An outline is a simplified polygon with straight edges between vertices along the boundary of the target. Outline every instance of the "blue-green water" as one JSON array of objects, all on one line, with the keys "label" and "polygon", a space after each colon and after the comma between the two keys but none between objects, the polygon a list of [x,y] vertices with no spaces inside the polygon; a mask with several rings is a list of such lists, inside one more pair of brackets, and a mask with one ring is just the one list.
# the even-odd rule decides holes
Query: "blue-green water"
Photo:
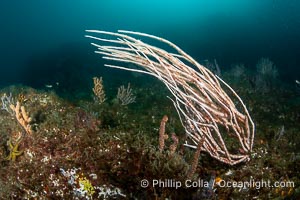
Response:
[{"label": "blue-green water", "polygon": [[[143,32],[163,37],[175,43],[197,60],[216,59],[221,66],[225,69],[236,63],[244,63],[249,68],[255,68],[255,63],[262,57],[267,57],[274,62],[279,69],[281,78],[293,84],[295,79],[299,79],[300,47],[300,2],[296,0],[285,1],[259,0],[201,1],[168,1],[161,1],[157,0],[149,1],[79,1],[30,1],[0,1],[0,19],[1,23],[0,40],[0,64],[1,68],[0,85],[8,85],[16,83],[20,83],[42,88],[46,84],[62,83],[60,87],[70,87],[69,82],[78,82],[82,84],[86,84],[85,76],[89,78],[101,70],[103,63],[92,54],[92,50],[87,39],[83,37],[85,29],[96,29],[114,31],[119,29]],[[127,75],[122,73],[117,75]]]}]

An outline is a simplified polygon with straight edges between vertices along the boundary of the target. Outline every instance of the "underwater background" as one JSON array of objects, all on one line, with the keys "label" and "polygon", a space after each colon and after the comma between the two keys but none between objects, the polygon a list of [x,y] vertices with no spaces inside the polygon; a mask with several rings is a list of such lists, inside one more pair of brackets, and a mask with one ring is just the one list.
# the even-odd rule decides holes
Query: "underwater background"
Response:
[{"label": "underwater background", "polygon": [[[83,37],[86,29],[96,29],[113,31],[120,30],[132,30],[156,35],[167,39],[176,44],[198,61],[216,59],[223,68],[229,68],[232,64],[243,63],[249,68],[254,68],[258,60],[263,57],[267,57],[275,63],[279,70],[281,79],[288,83],[293,84],[295,79],[299,78],[300,26],[299,1],[294,0],[288,1],[231,0],[224,2],[215,0],[211,1],[103,1],[57,1],[1,1],[1,33],[0,37],[1,67],[0,84],[4,86],[16,83],[21,83],[36,87],[42,87],[46,84],[52,84],[58,81],[62,83],[61,87],[70,85],[65,79],[73,83],[83,78],[75,75],[84,73],[87,77],[103,68],[101,60],[92,55],[91,48],[87,39]],[[85,84],[84,79],[79,82]]]},{"label": "underwater background", "polygon": [[[226,1],[216,0],[154,0],[148,1],[126,0],[53,0],[49,1],[33,0],[22,1],[12,0],[1,0],[0,5],[0,94],[2,98],[2,108],[0,114],[0,143],[1,147],[0,192],[0,199],[29,199],[33,197],[55,199],[108,199],[112,198],[123,199],[192,199],[247,199],[258,198],[297,199],[300,195],[299,177],[300,153],[300,0],[230,0]],[[251,188],[219,188],[212,185],[190,189],[182,188],[175,192],[174,187],[154,188],[140,188],[140,181],[145,177],[150,180],[155,178],[180,180],[186,174],[193,159],[193,151],[178,147],[178,151],[172,159],[158,151],[158,133],[163,116],[168,115],[170,120],[166,126],[166,132],[175,132],[183,144],[185,139],[184,131],[172,102],[167,98],[170,94],[161,82],[152,77],[131,72],[104,67],[108,62],[95,53],[89,39],[84,37],[88,29],[109,31],[126,30],[146,33],[164,38],[174,43],[196,60],[218,75],[236,90],[245,103],[256,125],[256,138],[251,162],[232,167],[221,163],[201,154],[199,164],[194,176],[209,182],[229,179],[238,181],[253,177],[258,180],[267,179],[294,182],[293,187],[255,189]],[[4,105],[18,102],[24,105],[31,118],[28,122],[31,128],[23,130],[18,121],[12,118],[12,110]],[[117,93],[122,85],[132,92],[131,101],[124,102],[117,98]],[[94,89],[98,83],[106,89],[101,104]],[[31,136],[14,136],[24,132],[30,132]],[[110,148],[109,154],[101,153]],[[109,187],[112,193],[105,193]],[[19,170],[28,172],[21,175]],[[39,176],[30,174],[44,174]]]}]

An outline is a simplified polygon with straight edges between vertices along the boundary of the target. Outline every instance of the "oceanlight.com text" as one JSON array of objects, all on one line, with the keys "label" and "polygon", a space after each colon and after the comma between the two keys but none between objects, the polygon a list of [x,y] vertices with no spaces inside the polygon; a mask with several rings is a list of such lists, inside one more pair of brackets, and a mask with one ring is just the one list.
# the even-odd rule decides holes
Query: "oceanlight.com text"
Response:
[{"label": "oceanlight.com text", "polygon": [[295,185],[293,181],[276,181],[272,183],[270,180],[266,180],[262,179],[263,180],[257,180],[251,179],[248,181],[237,181],[229,180],[231,181],[222,180],[217,183],[217,184],[219,187],[238,188],[252,188],[259,189],[264,187],[267,188],[277,188],[282,187],[280,188],[289,187],[295,187]]}]

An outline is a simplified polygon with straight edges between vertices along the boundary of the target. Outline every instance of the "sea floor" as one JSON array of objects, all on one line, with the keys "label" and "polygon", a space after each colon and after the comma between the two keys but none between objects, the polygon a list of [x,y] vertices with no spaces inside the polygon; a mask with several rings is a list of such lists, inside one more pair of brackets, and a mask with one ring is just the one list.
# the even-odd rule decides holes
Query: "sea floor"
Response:
[{"label": "sea floor", "polygon": [[[241,96],[249,109],[256,126],[256,133],[254,145],[250,161],[233,166],[229,166],[213,159],[205,153],[201,153],[196,171],[188,181],[187,178],[195,151],[183,146],[186,139],[183,128],[171,101],[166,98],[168,93],[162,84],[158,83],[149,88],[142,88],[136,89],[136,102],[124,107],[113,99],[100,104],[91,98],[82,100],[72,101],[60,97],[52,90],[38,90],[24,86],[12,86],[4,88],[0,91],[0,96],[12,94],[14,102],[18,101],[23,118],[31,118],[25,123],[26,131],[14,114],[4,109],[0,110],[0,199],[298,199],[300,195],[300,93],[297,88],[283,86],[263,92],[252,89],[250,86],[238,87],[237,91]],[[170,118],[166,125],[166,133],[170,135],[175,132],[179,139],[179,144],[174,153],[168,149],[173,144],[171,139],[166,140],[165,149],[160,153],[159,148],[159,129],[161,121],[164,115]],[[241,84],[232,82],[233,87]]]}]

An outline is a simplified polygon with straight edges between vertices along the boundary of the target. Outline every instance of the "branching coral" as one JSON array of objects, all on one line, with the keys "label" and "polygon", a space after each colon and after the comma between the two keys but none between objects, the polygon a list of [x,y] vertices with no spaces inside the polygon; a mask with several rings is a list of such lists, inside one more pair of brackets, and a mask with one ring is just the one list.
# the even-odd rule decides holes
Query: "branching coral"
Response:
[{"label": "branching coral", "polygon": [[[162,81],[172,94],[175,99],[172,100],[187,133],[192,143],[190,144],[186,143],[186,146],[196,149],[199,142],[205,139],[201,149],[207,152],[213,157],[228,164],[233,165],[250,159],[249,155],[252,150],[255,128],[254,123],[244,103],[235,91],[226,83],[222,79],[215,75],[174,44],[167,40],[159,37],[143,33],[122,30],[117,33],[94,30],[87,30],[91,35],[85,36],[103,43],[101,44],[92,43],[97,49],[96,53],[104,55],[103,58],[109,60],[138,65],[143,69],[137,69],[115,65],[104,65],[109,67],[148,74],[153,76]],[[165,50],[144,42],[130,35],[152,39],[156,42],[161,42],[168,45],[173,48],[176,52],[168,52]],[[232,142],[228,142],[227,137],[230,137]],[[107,36],[115,37],[109,40]]]},{"label": "branching coral", "polygon": [[93,92],[99,104],[100,104],[104,103],[106,99],[105,94],[103,83],[102,77],[98,78],[99,77],[94,77],[93,80],[94,83]]}]

